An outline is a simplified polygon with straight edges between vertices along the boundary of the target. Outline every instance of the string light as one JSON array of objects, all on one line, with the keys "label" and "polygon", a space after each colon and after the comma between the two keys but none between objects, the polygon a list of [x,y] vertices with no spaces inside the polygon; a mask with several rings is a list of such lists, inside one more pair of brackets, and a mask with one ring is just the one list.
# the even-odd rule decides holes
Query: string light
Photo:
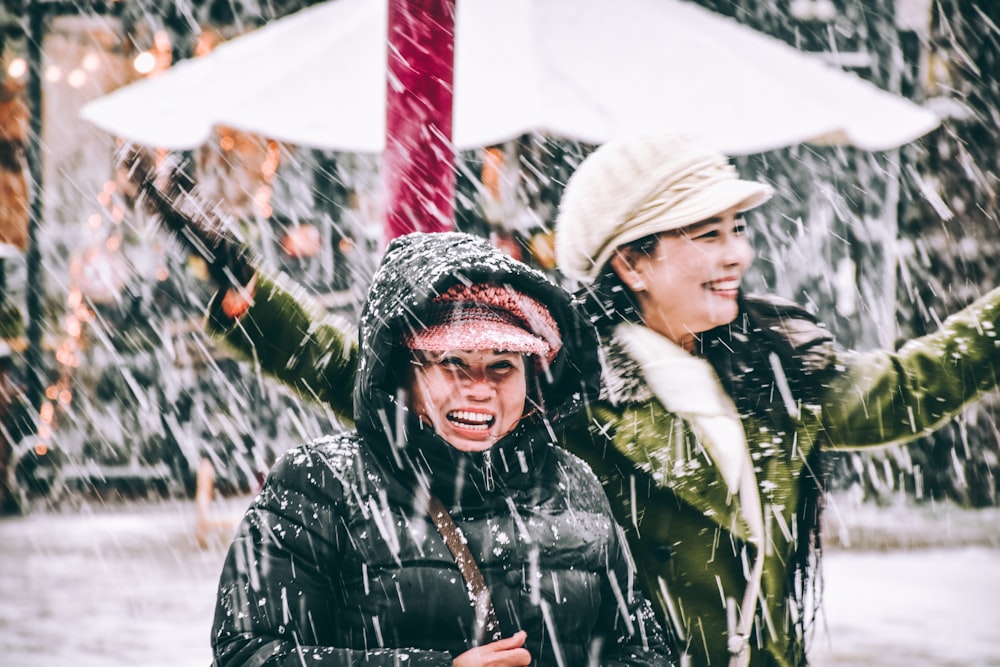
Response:
[{"label": "string light", "polygon": [[152,52],[148,51],[142,51],[133,61],[133,68],[140,74],[146,75],[152,73],[156,65],[156,58]]},{"label": "string light", "polygon": [[94,72],[99,68],[100,62],[100,58],[95,52],[88,52],[83,58],[81,62],[83,69],[90,72]]},{"label": "string light", "polygon": [[152,48],[138,54],[133,61],[133,67],[139,74],[148,75],[165,70],[170,66],[172,59],[172,50],[169,35],[164,31],[157,31],[153,38],[154,43]]},{"label": "string light", "polygon": [[13,59],[8,66],[8,75],[15,79],[19,79],[25,76],[27,72],[27,63],[25,59],[19,57]]},{"label": "string light", "polygon": [[265,158],[260,168],[263,184],[257,188],[253,197],[258,215],[264,218],[270,218],[273,212],[270,202],[273,191],[273,184],[280,158],[280,147],[277,141],[268,140]]},{"label": "string light", "polygon": [[87,77],[85,71],[81,69],[73,69],[67,77],[67,84],[73,88],[80,88],[85,84]]},{"label": "string light", "polygon": [[[83,348],[83,338],[86,324],[94,319],[94,315],[86,303],[80,286],[72,284],[77,278],[71,277],[71,284],[65,298],[69,313],[63,321],[63,338],[57,346],[55,356],[60,367],[58,379],[44,390],[46,400],[38,409],[38,439],[33,448],[38,457],[48,454],[50,450],[49,440],[58,428],[59,408],[73,403],[72,381],[73,371],[81,365],[80,352]],[[104,54],[88,49],[74,68],[65,70],[53,63],[43,69],[43,80],[53,84],[62,82],[74,89],[83,88],[95,73],[101,70]],[[153,35],[153,45],[135,57],[131,65],[140,75],[150,75],[169,67],[172,60],[172,50],[168,32],[159,31]],[[83,218],[82,222],[88,233],[100,230],[106,217],[119,226],[125,219],[125,208],[112,197],[120,190],[114,181],[108,181],[96,195],[100,204],[106,210],[93,212]],[[29,68],[27,59],[16,56],[6,64],[6,76],[19,81],[28,75]],[[111,252],[119,252],[122,241],[121,233],[115,233],[105,240],[104,248]],[[165,268],[159,268],[156,275],[159,280],[165,280],[170,276]],[[96,261],[107,261],[98,256],[90,259]],[[110,0],[117,5],[124,0]]]}]

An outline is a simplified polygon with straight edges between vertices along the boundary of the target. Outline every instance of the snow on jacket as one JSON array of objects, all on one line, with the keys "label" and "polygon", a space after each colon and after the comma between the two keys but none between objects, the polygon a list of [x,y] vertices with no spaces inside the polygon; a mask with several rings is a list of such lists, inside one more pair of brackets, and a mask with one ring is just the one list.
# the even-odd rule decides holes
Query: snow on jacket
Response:
[{"label": "snow on jacket", "polygon": [[[458,234],[410,235],[393,242],[374,281],[362,318],[360,356],[354,394],[355,431],[330,436],[292,450],[279,460],[242,522],[224,565],[213,633],[216,665],[450,665],[454,656],[474,646],[475,612],[456,562],[425,510],[426,495],[417,490],[422,479],[450,511],[487,581],[504,637],[524,628],[534,665],[674,665],[652,610],[633,584],[634,565],[599,482],[586,464],[554,443],[556,434],[598,388],[596,339],[587,326],[580,327],[568,296],[542,275],[506,258],[482,240]],[[502,281],[548,305],[562,332],[563,347],[552,364],[550,381],[538,378],[547,419],[529,417],[487,452],[459,452],[398,404],[400,335],[433,297],[459,281]]]},{"label": "snow on jacket", "polygon": [[[805,467],[821,438],[826,448],[855,449],[905,442],[930,433],[982,393],[996,387],[1000,356],[996,329],[1000,322],[1000,288],[947,319],[937,332],[911,341],[897,352],[829,351],[826,346],[810,347],[816,324],[798,316],[779,317],[780,334],[826,369],[825,385],[817,396],[786,398],[781,387],[741,387],[756,392],[766,418],[740,414],[741,435],[717,442],[693,424],[691,405],[670,408],[671,399],[660,394],[715,396],[716,421],[722,425],[731,413],[713,369],[696,357],[676,355],[669,342],[643,355],[646,367],[617,335],[605,340],[605,395],[568,426],[559,444],[585,459],[600,477],[619,523],[626,528],[641,584],[661,620],[681,635],[693,667],[729,664],[731,645],[750,580],[758,579],[757,603],[748,635],[751,667],[804,665],[805,645],[795,631],[798,610],[791,600],[792,556],[796,548],[796,522],[804,499]],[[236,327],[216,313],[209,326],[245,356],[257,358],[262,368],[332,408],[342,419],[352,419],[352,406],[343,400],[344,386],[350,387],[356,353],[335,322],[324,322],[320,311],[304,305],[302,296],[261,275],[255,305]],[[756,488],[752,520],[764,538],[755,545],[737,484],[750,460]],[[674,373],[671,360],[691,372]],[[661,392],[653,392],[651,377]],[[638,333],[648,342],[648,331]]]}]

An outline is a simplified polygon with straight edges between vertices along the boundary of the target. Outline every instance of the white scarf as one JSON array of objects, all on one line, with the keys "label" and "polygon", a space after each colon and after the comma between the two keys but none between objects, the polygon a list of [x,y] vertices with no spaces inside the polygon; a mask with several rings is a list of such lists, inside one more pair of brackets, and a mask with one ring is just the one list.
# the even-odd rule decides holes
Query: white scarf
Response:
[{"label": "white scarf", "polygon": [[742,515],[750,531],[750,541],[757,545],[757,556],[752,565],[738,621],[731,618],[729,632],[730,667],[741,667],[749,662],[748,643],[763,571],[764,557],[764,521],[758,487],[743,426],[733,401],[723,388],[714,370],[706,360],[691,354],[651,329],[642,325],[626,323],[618,326],[616,333],[626,351],[640,366],[648,386],[665,407],[691,424],[723,477],[730,493],[739,494]]}]

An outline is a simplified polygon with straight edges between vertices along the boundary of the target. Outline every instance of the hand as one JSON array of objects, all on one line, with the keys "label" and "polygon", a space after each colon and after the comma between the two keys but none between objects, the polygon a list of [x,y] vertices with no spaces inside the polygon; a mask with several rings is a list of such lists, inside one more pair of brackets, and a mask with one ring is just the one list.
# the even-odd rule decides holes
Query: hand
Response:
[{"label": "hand", "polygon": [[531,656],[528,650],[523,648],[527,635],[524,630],[516,632],[513,636],[474,648],[462,653],[453,660],[452,667],[527,667],[531,662]]},{"label": "hand", "polygon": [[191,253],[203,259],[207,264],[210,276],[220,289],[243,289],[248,286],[256,272],[248,249],[229,233],[218,211],[208,207],[199,198],[193,182],[182,164],[175,161],[166,165],[156,165],[148,152],[129,146],[123,151],[120,161],[137,187],[138,200],[148,210],[159,217],[175,239]]},{"label": "hand", "polygon": [[252,304],[255,295],[256,281],[256,274],[253,274],[246,285],[239,287],[233,286],[224,291],[220,304],[221,310],[225,316],[232,320],[238,320],[245,314]]}]

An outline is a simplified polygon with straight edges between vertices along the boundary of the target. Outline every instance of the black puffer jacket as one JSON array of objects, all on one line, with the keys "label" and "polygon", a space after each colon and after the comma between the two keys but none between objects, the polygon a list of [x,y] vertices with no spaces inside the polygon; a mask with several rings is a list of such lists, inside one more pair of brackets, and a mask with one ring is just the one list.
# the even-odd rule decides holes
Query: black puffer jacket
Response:
[{"label": "black puffer jacket", "polygon": [[[481,239],[459,234],[415,234],[393,241],[374,279],[360,328],[361,356],[355,391],[356,432],[328,437],[291,451],[278,462],[259,496],[253,502],[229,551],[222,576],[212,640],[217,666],[246,665],[451,665],[453,657],[474,646],[475,615],[457,564],[427,514],[417,489],[424,485],[448,507],[484,574],[505,637],[523,628],[535,665],[671,665],[672,657],[646,603],[634,590],[631,560],[600,484],[585,463],[553,444],[558,431],[598,390],[597,344],[590,327],[580,325],[568,296],[541,274],[507,258]],[[548,418],[524,418],[518,428],[485,453],[458,452],[400,406],[396,370],[401,359],[400,334],[417,320],[431,298],[458,282],[502,281],[548,305],[562,335],[563,347],[547,372],[537,373],[528,397],[541,403]]]}]

